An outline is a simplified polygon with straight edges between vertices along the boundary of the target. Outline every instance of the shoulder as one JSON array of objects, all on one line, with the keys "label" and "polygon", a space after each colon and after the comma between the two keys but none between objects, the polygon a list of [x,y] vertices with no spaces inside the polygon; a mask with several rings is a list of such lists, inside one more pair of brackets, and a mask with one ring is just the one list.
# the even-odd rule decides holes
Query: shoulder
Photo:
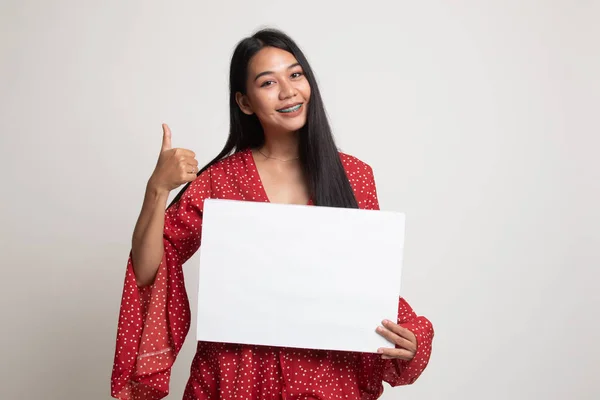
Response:
[{"label": "shoulder", "polygon": [[199,177],[199,178],[203,176],[204,179],[210,181],[218,181],[236,178],[244,176],[244,175],[247,170],[247,156],[246,152],[240,151],[227,156],[215,162],[206,169]]},{"label": "shoulder", "polygon": [[246,161],[246,151],[241,151],[232,154],[223,158],[212,165],[209,169],[211,173],[220,172],[238,169],[245,167]]},{"label": "shoulder", "polygon": [[230,188],[250,179],[248,175],[249,170],[248,165],[250,161],[248,157],[249,153],[246,151],[240,151],[224,157],[213,163],[200,174],[192,184],[192,186],[209,186],[213,191],[225,188]]},{"label": "shoulder", "polygon": [[342,163],[345,170],[347,174],[350,179],[373,179],[373,170],[371,166],[365,162],[354,156],[341,152],[339,152]]},{"label": "shoulder", "polygon": [[372,167],[370,165],[356,157],[345,153],[340,153],[341,160],[358,203],[359,208],[364,209],[369,209],[378,210],[379,206],[375,181]]}]

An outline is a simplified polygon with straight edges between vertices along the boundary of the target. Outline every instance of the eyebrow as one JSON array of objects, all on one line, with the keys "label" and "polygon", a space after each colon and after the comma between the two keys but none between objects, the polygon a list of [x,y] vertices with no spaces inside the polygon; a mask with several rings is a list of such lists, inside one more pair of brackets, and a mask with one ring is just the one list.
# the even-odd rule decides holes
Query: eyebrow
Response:
[{"label": "eyebrow", "polygon": [[[261,77],[265,75],[273,74],[275,72],[271,71],[265,71],[260,73],[255,77],[254,81],[258,80]],[[298,62],[291,65],[287,68],[288,70],[301,65],[300,64],[299,62]]]}]

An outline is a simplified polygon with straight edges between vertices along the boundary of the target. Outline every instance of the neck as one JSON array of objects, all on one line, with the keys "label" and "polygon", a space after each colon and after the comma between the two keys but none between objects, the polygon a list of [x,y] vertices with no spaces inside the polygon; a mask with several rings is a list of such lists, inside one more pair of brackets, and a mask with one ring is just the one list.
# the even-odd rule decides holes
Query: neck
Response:
[{"label": "neck", "polygon": [[284,134],[278,134],[270,135],[265,132],[265,144],[259,149],[268,156],[280,159],[293,159],[298,157],[298,153],[299,141],[297,132]]}]

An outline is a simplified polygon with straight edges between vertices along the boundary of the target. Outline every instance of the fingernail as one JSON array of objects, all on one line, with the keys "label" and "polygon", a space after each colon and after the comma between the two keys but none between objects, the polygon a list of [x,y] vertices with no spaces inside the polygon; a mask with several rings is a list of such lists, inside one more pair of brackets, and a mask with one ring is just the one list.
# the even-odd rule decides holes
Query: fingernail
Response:
[{"label": "fingernail", "polygon": [[376,328],[377,332],[382,332],[383,331],[382,327],[377,326],[379,327]]},{"label": "fingernail", "polygon": [[379,353],[383,353],[383,351],[380,347],[377,351]]}]

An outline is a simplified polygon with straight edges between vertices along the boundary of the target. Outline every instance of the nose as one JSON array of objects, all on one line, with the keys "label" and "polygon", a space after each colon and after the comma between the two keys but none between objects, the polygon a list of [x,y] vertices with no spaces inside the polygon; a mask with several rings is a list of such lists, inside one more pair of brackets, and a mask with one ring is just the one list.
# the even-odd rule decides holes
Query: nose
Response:
[{"label": "nose", "polygon": [[279,96],[280,100],[284,100],[293,97],[297,95],[297,90],[292,83],[286,80],[283,80],[280,84],[280,91]]}]

